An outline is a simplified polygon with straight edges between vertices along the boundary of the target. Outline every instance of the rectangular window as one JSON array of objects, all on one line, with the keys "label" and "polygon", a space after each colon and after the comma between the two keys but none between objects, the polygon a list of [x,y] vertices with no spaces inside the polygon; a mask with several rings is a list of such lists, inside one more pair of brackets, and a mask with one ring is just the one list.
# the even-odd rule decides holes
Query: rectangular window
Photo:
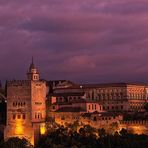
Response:
[{"label": "rectangular window", "polygon": [[26,117],[24,113],[23,115],[23,119],[27,118]]},{"label": "rectangular window", "polygon": [[90,109],[90,104],[89,106],[89,111]]},{"label": "rectangular window", "polygon": [[19,120],[21,117],[20,113],[17,117]]},{"label": "rectangular window", "polygon": [[17,115],[13,114],[13,118],[15,121],[16,116]]}]

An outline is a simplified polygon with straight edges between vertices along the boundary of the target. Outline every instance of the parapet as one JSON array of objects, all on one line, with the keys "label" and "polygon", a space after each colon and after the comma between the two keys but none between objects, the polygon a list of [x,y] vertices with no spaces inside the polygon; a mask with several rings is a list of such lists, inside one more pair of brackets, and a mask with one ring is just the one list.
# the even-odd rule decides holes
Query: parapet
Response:
[{"label": "parapet", "polygon": [[27,80],[10,80],[12,81],[7,81],[7,85],[8,87],[11,86],[29,86],[31,83],[31,81]]}]

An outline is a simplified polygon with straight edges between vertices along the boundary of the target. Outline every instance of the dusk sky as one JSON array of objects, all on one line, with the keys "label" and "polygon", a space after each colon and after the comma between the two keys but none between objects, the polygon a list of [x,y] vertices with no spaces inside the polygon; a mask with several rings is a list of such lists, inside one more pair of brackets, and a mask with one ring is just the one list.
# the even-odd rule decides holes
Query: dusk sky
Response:
[{"label": "dusk sky", "polygon": [[35,64],[39,70],[42,78],[49,80],[66,79],[82,83],[92,83],[115,82],[143,82],[148,83],[148,0],[0,0],[0,75],[0,79],[3,81],[7,79],[25,79],[27,70],[31,61],[31,57],[34,56]]}]

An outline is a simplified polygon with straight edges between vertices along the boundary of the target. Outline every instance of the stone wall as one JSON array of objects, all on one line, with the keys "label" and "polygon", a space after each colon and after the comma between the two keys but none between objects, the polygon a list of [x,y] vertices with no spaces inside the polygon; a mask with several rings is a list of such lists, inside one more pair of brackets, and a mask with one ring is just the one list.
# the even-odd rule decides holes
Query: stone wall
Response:
[{"label": "stone wall", "polygon": [[144,134],[148,135],[148,120],[144,121],[121,121],[120,124],[120,129],[124,128],[131,132],[135,134]]}]

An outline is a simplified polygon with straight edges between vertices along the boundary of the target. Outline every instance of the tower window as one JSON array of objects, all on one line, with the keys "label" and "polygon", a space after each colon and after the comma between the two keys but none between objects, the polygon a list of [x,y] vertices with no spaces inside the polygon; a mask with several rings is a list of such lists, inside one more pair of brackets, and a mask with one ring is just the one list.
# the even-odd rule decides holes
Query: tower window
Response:
[{"label": "tower window", "polygon": [[15,102],[13,102],[13,106],[15,106]]},{"label": "tower window", "polygon": [[23,115],[23,119],[26,119],[26,115],[24,113]]},{"label": "tower window", "polygon": [[15,113],[14,115],[13,113],[13,119],[17,118],[16,117]]},{"label": "tower window", "polygon": [[21,115],[18,115],[17,118],[20,119],[21,117]]}]

